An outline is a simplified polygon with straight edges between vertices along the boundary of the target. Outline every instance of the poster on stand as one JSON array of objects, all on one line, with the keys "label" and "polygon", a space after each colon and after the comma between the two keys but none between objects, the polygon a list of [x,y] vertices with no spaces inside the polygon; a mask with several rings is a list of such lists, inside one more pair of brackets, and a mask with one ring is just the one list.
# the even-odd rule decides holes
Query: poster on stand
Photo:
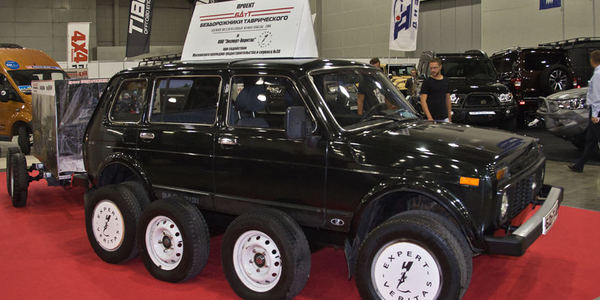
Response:
[{"label": "poster on stand", "polygon": [[390,34],[389,49],[399,51],[415,51],[417,38],[418,28],[419,0],[394,0],[392,8]]},{"label": "poster on stand", "polygon": [[150,52],[150,42],[153,8],[154,0],[131,0],[128,21],[128,29],[126,51],[126,57],[131,57],[136,56]]},{"label": "poster on stand", "polygon": [[208,4],[197,3],[192,18],[183,49],[182,60],[199,60],[245,58],[288,57],[318,57],[318,54],[309,5],[307,0],[263,0],[259,1],[231,1]]},{"label": "poster on stand", "polygon": [[89,40],[90,22],[69,22],[67,28],[67,72],[71,78],[88,78],[89,48]]}]

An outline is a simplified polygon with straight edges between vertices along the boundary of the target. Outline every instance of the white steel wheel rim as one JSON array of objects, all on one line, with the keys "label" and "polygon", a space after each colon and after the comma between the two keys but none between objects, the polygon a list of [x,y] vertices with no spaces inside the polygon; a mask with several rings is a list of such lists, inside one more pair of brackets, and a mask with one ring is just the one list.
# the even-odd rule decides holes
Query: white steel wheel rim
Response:
[{"label": "white steel wheel rim", "polygon": [[111,252],[117,250],[123,243],[125,234],[124,233],[125,229],[124,220],[119,208],[114,202],[105,199],[97,203],[94,209],[92,217],[92,228],[96,242],[99,244],[102,249]]},{"label": "white steel wheel rim", "polygon": [[233,251],[233,263],[237,276],[245,286],[255,292],[267,292],[276,286],[281,277],[282,267],[280,251],[276,244],[270,236],[260,231],[254,230],[250,230],[239,236],[235,243]]},{"label": "white steel wheel rim", "polygon": [[145,233],[145,243],[148,255],[154,264],[161,269],[169,271],[175,269],[181,262],[184,250],[184,243],[182,235],[176,223],[168,217],[164,216],[155,216],[148,224]]},{"label": "white steel wheel rim", "polygon": [[437,260],[430,251],[418,244],[406,241],[395,241],[387,244],[379,249],[374,258],[371,265],[371,277],[372,283],[380,299],[399,299],[401,295],[405,299],[436,299],[439,295],[441,291],[443,277],[441,272],[441,268]]}]

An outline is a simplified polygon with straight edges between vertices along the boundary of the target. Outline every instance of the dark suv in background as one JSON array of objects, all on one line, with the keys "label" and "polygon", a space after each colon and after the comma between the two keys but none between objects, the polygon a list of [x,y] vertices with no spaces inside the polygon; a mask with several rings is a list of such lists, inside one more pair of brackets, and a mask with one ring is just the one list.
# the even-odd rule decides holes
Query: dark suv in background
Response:
[{"label": "dark suv in background", "polygon": [[522,125],[530,119],[534,114],[543,100],[542,97],[564,90],[567,90],[577,86],[574,75],[571,62],[565,50],[546,47],[534,47],[532,48],[516,48],[504,50],[493,54],[491,58],[499,76],[500,81],[508,86],[518,103],[519,110],[518,117]]},{"label": "dark suv in background", "polygon": [[[453,115],[451,120],[458,123],[477,124],[494,124],[506,129],[515,131],[516,127],[516,105],[512,94],[506,86],[498,82],[496,71],[491,61],[485,53],[479,50],[471,50],[464,53],[436,53],[428,51],[424,52],[419,60],[418,67],[421,83],[429,74],[429,62],[435,57],[439,57],[443,62],[442,74],[449,79],[449,87],[451,91],[451,98]],[[419,111],[421,108],[418,99],[412,99],[413,104]]]},{"label": "dark suv in background", "polygon": [[573,69],[578,86],[584,87],[588,86],[588,82],[591,78],[593,74],[593,69],[590,64],[589,60],[590,54],[592,51],[600,49],[600,38],[584,37],[577,38],[554,42],[541,44],[539,46],[553,47],[565,50],[573,65]]}]

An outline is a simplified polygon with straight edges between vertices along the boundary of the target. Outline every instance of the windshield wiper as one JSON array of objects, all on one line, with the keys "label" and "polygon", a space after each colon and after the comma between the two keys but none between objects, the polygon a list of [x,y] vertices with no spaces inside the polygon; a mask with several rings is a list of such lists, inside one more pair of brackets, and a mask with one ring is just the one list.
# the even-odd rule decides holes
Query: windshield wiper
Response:
[{"label": "windshield wiper", "polygon": [[391,113],[387,113],[383,115],[379,114],[373,115],[366,118],[359,123],[361,123],[380,119],[382,120],[403,121],[417,119],[417,117],[403,117],[397,114],[401,113],[408,112],[408,110],[402,109],[400,110],[395,110],[395,111]]}]

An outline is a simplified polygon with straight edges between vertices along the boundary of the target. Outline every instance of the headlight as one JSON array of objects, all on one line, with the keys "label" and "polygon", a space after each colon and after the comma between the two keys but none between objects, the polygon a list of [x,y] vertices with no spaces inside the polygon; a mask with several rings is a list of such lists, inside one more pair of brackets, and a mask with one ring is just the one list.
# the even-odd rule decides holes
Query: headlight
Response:
[{"label": "headlight", "polygon": [[506,193],[505,192],[502,196],[501,204],[500,209],[500,219],[503,220],[506,218],[506,215],[508,211],[509,201],[508,197]]},{"label": "headlight", "polygon": [[513,100],[513,96],[512,93],[508,92],[510,93],[504,93],[499,95],[498,97],[500,101],[500,102],[505,103],[511,102]]},{"label": "headlight", "polygon": [[586,104],[586,97],[583,97],[579,98],[575,98],[564,100],[554,100],[557,105],[559,109],[567,109],[569,110],[584,109]]},{"label": "headlight", "polygon": [[459,96],[455,94],[451,94],[450,97],[451,103],[454,104],[458,104],[458,102],[460,99],[460,97]]}]

